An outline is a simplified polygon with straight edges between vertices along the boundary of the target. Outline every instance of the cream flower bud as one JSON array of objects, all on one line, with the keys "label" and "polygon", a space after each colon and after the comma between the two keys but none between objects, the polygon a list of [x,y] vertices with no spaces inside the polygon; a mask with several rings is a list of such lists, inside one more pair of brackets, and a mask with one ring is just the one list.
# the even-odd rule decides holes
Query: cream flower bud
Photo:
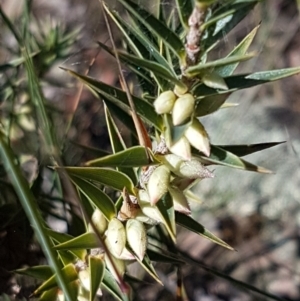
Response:
[{"label": "cream flower bud", "polygon": [[135,219],[129,219],[126,223],[126,234],[128,243],[132,250],[142,262],[143,259],[146,251],[147,245],[147,234],[144,226],[143,223]]},{"label": "cream flower bud", "polygon": [[171,112],[175,102],[176,98],[176,96],[173,91],[169,90],[169,91],[162,92],[154,102],[153,104],[156,112],[159,114],[162,114]]},{"label": "cream flower bud", "polygon": [[[98,209],[96,209],[92,215],[91,220],[92,221],[94,226],[100,235],[103,235],[105,232],[107,228],[108,224],[108,222],[102,212]],[[88,228],[90,232],[94,232],[94,229],[89,223]]]},{"label": "cream flower bud", "polygon": [[182,191],[180,190],[176,187],[170,187],[169,190],[173,200],[174,208],[175,210],[184,214],[189,215],[191,214],[191,212],[187,199]]},{"label": "cream flower bud", "polygon": [[171,146],[170,145],[169,149],[172,153],[181,157],[186,160],[190,160],[191,158],[191,147],[189,141],[185,138],[187,137],[183,136],[175,143]]},{"label": "cream flower bud", "polygon": [[170,171],[166,166],[162,165],[160,165],[154,170],[149,179],[147,187],[148,192],[151,205],[155,205],[163,195],[167,192],[170,180]]},{"label": "cream flower bud", "polygon": [[151,206],[149,196],[146,190],[139,190],[138,193],[138,202],[143,214],[137,215],[136,218],[142,222],[152,225],[155,225],[162,222],[162,218],[160,213],[157,207],[155,206]]},{"label": "cream flower bud", "polygon": [[90,277],[89,268],[86,269],[82,270],[81,269],[78,273],[78,277],[80,281],[82,286],[83,286],[85,290],[90,291],[91,285],[91,281]]},{"label": "cream flower bud", "polygon": [[106,239],[107,247],[112,254],[116,257],[120,256],[121,255],[126,243],[126,235],[125,228],[122,222],[117,219],[118,218],[114,218],[109,222],[108,227],[106,233]]},{"label": "cream flower bud", "polygon": [[210,144],[208,135],[204,127],[197,118],[194,118],[192,123],[187,129],[185,132],[185,136],[188,140],[191,145],[204,154],[208,157],[210,156]]},{"label": "cream flower bud", "polygon": [[195,103],[195,99],[192,94],[187,93],[178,98],[175,103],[173,109],[172,114],[173,124],[176,126],[181,124],[189,118],[192,114],[194,110]]},{"label": "cream flower bud", "polygon": [[181,163],[179,167],[178,172],[183,178],[196,179],[213,178],[214,176],[212,172],[211,172],[200,163],[196,158],[193,158],[189,161],[185,161]]}]

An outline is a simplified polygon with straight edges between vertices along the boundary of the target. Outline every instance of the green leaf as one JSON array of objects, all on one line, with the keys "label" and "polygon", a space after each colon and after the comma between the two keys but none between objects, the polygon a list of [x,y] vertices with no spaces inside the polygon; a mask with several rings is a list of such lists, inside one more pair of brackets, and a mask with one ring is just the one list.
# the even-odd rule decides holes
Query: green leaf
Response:
[{"label": "green leaf", "polygon": [[[109,10],[107,6],[104,7],[114,22],[119,28],[126,39],[130,47],[135,53],[137,55],[141,58],[145,58],[153,60],[160,64],[166,68],[174,75],[175,74],[170,66],[166,60],[157,49],[157,47],[148,39],[146,35],[141,32],[136,24],[131,25],[127,22],[126,22],[124,18],[120,17],[119,14],[114,11]],[[142,48],[137,46],[136,39],[144,47]]]},{"label": "green leaf", "polygon": [[[49,278],[38,287],[33,293],[33,295],[38,295],[46,291],[55,287],[57,287],[56,275],[53,275]],[[70,264],[62,268],[61,272],[64,276],[67,282],[68,283],[73,281],[77,279],[78,277],[78,275],[75,267],[74,264],[70,263]]]},{"label": "green leaf", "polygon": [[126,9],[127,11],[144,25],[152,32],[162,39],[162,41],[168,45],[178,56],[183,61],[185,54],[184,50],[184,46],[180,38],[163,23],[154,16],[142,8],[140,5],[136,4],[129,0],[118,0]]},{"label": "green leaf", "polygon": [[[57,232],[51,229],[47,228],[46,230],[48,235],[57,243],[63,243],[72,239],[73,239],[73,236],[70,235],[65,233],[59,232]],[[84,260],[87,254],[86,250],[73,250],[69,252],[77,259],[79,258],[82,260]],[[68,260],[72,258],[73,257],[68,254],[62,254],[58,253],[61,255],[65,258],[66,257],[68,257]]]},{"label": "green leaf", "polygon": [[109,196],[96,186],[76,176],[72,177],[71,178],[73,182],[78,188],[84,196],[100,210],[109,222],[113,217],[117,216],[116,215],[116,210],[113,202]]},{"label": "green leaf", "polygon": [[157,248],[157,251],[156,251],[152,249],[147,249],[147,253],[151,261],[159,262],[163,263],[180,264],[184,264],[184,261],[183,261],[175,256],[171,253],[165,250],[163,250],[159,248]]},{"label": "green leaf", "polygon": [[220,148],[228,152],[230,152],[240,157],[248,155],[262,150],[266,149],[285,143],[285,141],[283,141],[281,142],[259,143],[258,144],[238,145],[216,145],[216,147]]},{"label": "green leaf", "polygon": [[42,294],[40,298],[39,297],[39,301],[57,301],[58,292],[57,288],[53,288],[49,290],[48,290],[43,293]]},{"label": "green leaf", "polygon": [[221,94],[212,96],[208,96],[200,99],[197,104],[195,110],[195,116],[199,117],[207,115],[212,113],[216,111],[221,108],[230,94],[231,93],[224,93],[226,94]]},{"label": "green leaf", "polygon": [[111,187],[122,192],[124,187],[126,188],[129,193],[134,195],[134,185],[129,177],[121,172],[110,169],[105,168],[91,167],[63,167],[68,173],[69,175],[74,176],[90,181],[94,181]]},{"label": "green leaf", "polygon": [[168,232],[174,243],[176,243],[176,231],[175,216],[175,212],[172,198],[169,192],[165,194],[165,195],[162,199],[158,201],[156,205],[161,215],[164,224]]},{"label": "green leaf", "polygon": [[295,67],[291,68],[281,69],[276,70],[257,72],[252,74],[236,75],[225,78],[224,79],[229,90],[222,91],[207,87],[203,84],[198,84],[193,87],[193,95],[196,97],[200,97],[218,94],[222,93],[226,93],[242,89],[251,87],[262,84],[267,82],[271,82],[277,80],[297,74],[300,72],[300,67]]},{"label": "green leaf", "polygon": [[[110,139],[111,146],[114,154],[118,152],[120,152],[126,150],[126,146],[120,133],[114,121],[111,116],[107,106],[105,106],[105,112],[106,122]],[[120,166],[122,165],[116,165],[117,169],[118,170],[129,176],[134,183],[137,183],[137,177],[133,169],[132,168],[124,167]],[[112,165],[108,165],[106,166],[112,167]]]},{"label": "green leaf", "polygon": [[257,166],[242,159],[232,153],[221,148],[213,145],[211,145],[211,152],[210,157],[208,157],[202,156],[195,152],[194,150],[192,151],[194,155],[199,157],[204,164],[213,164],[225,166],[233,168],[245,170],[258,172],[261,173],[271,173],[273,172],[269,170],[259,166]]},{"label": "green leaf", "polygon": [[[62,68],[72,75],[76,77],[81,81],[87,85],[91,90],[104,97],[106,101],[110,101],[119,107],[128,114],[130,114],[130,108],[127,97],[126,93],[122,90],[118,89],[99,81],[97,81],[91,78],[77,73],[68,69]],[[152,105],[140,98],[132,96],[133,101],[135,105],[136,110],[138,114],[152,125],[156,127],[160,132],[162,128],[162,120],[161,116],[157,115],[154,109],[153,105]]]},{"label": "green leaf", "polygon": [[231,277],[224,273],[210,267],[199,261],[192,258],[188,255],[187,254],[183,254],[183,252],[180,252],[180,256],[182,260],[193,266],[197,265],[203,269],[211,274],[226,280],[232,284],[243,289],[246,289],[259,294],[265,297],[271,298],[271,299],[279,301],[286,301],[280,297],[277,296],[269,293],[263,290],[257,288],[245,282],[236,279]]},{"label": "green leaf", "polygon": [[187,29],[189,28],[188,21],[193,9],[193,5],[191,0],[176,0],[177,8],[177,9],[182,26],[182,27]]},{"label": "green leaf", "polygon": [[45,280],[49,278],[53,275],[53,272],[50,266],[42,265],[38,266],[30,267],[27,268],[19,269],[12,271],[15,273],[32,277],[37,278],[35,279]]},{"label": "green leaf", "polygon": [[104,274],[103,281],[102,279],[101,287],[102,287],[112,294],[117,300],[122,301],[129,301],[129,297],[126,294],[122,293],[122,292],[118,284],[112,274],[106,269],[105,268]]},{"label": "green leaf", "polygon": [[230,66],[233,64],[242,62],[248,60],[252,58],[257,54],[254,53],[249,53],[251,54],[238,55],[234,55],[220,59],[212,61],[206,63],[202,63],[202,62],[194,66],[188,67],[185,71],[185,73],[189,76],[196,76],[200,74],[202,75],[209,70],[215,68],[219,67]]},{"label": "green leaf", "polygon": [[148,148],[148,152],[151,156],[151,160],[150,162],[147,156],[145,147],[139,146],[135,146],[108,156],[86,162],[85,165],[90,166],[94,166],[103,167],[107,166],[116,167],[139,167],[146,166],[160,163],[155,158],[153,153]]},{"label": "green leaf", "polygon": [[72,144],[78,147],[86,152],[91,154],[92,155],[99,157],[103,157],[104,156],[109,155],[109,152],[108,152],[104,150],[88,146],[80,144],[75,141],[70,141],[71,143]]},{"label": "green leaf", "polygon": [[102,282],[104,275],[105,270],[105,266],[104,259],[97,256],[94,256],[90,255],[89,258],[89,267],[91,283],[90,292],[90,296],[89,301],[93,301],[95,299],[98,289]]},{"label": "green leaf", "polygon": [[[259,26],[257,26],[228,54],[227,57],[229,57],[241,55],[245,55],[247,51],[252,43],[255,36],[259,28]],[[225,77],[232,75],[234,71],[240,63],[236,62],[238,63],[230,64],[232,65],[221,66],[214,69],[214,72],[218,73],[220,76]]]},{"label": "green leaf", "polygon": [[136,259],[145,270],[148,274],[160,284],[163,285],[163,284],[159,278],[159,277],[156,272],[149,257],[148,257],[147,253],[146,253],[143,259],[143,261],[139,261],[141,260],[136,256],[135,257]]},{"label": "green leaf", "polygon": [[[247,16],[259,0],[239,0],[235,1],[230,1],[230,4],[228,1],[224,1],[224,4],[214,11],[213,13],[207,21],[212,25],[208,28],[208,33],[207,37],[203,41],[203,49],[208,49],[212,45],[218,40],[221,39],[232,29],[246,16]],[[218,17],[225,14],[229,11],[233,12],[229,15],[228,15],[221,19]],[[218,20],[217,23],[212,24],[211,19]]]},{"label": "green leaf", "polygon": [[200,224],[189,216],[186,215],[178,212],[175,212],[176,223],[181,226],[186,228],[210,240],[215,243],[220,245],[228,249],[233,250],[235,250],[234,249],[222,240],[217,237]]},{"label": "green leaf", "polygon": [[[160,64],[153,61],[138,57],[119,50],[118,55],[121,61],[126,63],[130,65],[133,65],[137,67],[142,68],[150,72],[151,72],[157,77],[163,78],[174,85],[177,85],[183,88],[186,88],[186,85],[180,80],[167,68]],[[113,50],[108,47],[104,44],[100,42],[98,42],[99,45],[108,52],[112,55],[114,56],[114,54]]]},{"label": "green leaf", "polygon": [[67,280],[63,274],[60,269],[60,264],[57,258],[57,253],[53,251],[51,241],[44,228],[44,222],[42,217],[37,207],[37,203],[19,167],[16,163],[17,161],[11,149],[7,143],[7,139],[0,130],[0,157],[6,171],[10,179],[21,204],[35,232],[37,238],[46,257],[57,277],[60,287],[64,290],[66,297],[67,301],[72,301],[71,297],[72,295],[67,285]]},{"label": "green leaf", "polygon": [[99,246],[99,241],[96,234],[92,232],[87,232],[83,234],[73,238],[67,241],[54,246],[54,249],[59,250],[64,250],[83,249],[89,249],[98,248]]}]

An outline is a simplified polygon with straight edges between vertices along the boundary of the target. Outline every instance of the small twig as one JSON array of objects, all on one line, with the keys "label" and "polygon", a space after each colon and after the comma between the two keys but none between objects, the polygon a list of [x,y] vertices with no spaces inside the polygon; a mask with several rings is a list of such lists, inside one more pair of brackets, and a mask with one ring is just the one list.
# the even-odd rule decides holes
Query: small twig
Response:
[{"label": "small twig", "polygon": [[201,30],[201,26],[202,26],[205,20],[207,12],[207,6],[199,5],[195,4],[195,6],[193,10],[191,15],[188,20],[189,30],[186,37],[186,42],[185,47],[187,55],[185,68],[194,65],[198,63],[200,53],[201,49],[200,42],[201,44],[201,39],[203,35],[203,31]]}]

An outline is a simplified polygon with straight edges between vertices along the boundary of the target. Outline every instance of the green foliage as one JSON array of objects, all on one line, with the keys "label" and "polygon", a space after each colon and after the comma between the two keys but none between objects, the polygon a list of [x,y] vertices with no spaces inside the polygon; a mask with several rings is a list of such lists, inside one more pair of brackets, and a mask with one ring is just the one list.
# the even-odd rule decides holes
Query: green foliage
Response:
[{"label": "green foliage", "polygon": [[[236,75],[232,74],[241,62],[252,59],[255,54],[247,52],[259,27],[254,28],[226,57],[211,61],[206,61],[216,42],[238,24],[259,1],[176,1],[180,24],[161,18],[168,13],[163,11],[158,18],[130,0],[118,0],[127,13],[126,20],[107,6],[103,8],[124,36],[125,50],[115,50],[98,41],[99,47],[109,53],[135,73],[140,88],[139,95],[132,95],[134,108],[140,119],[138,125],[131,121],[133,107],[128,98],[128,92],[71,70],[63,69],[88,87],[105,106],[105,117],[112,153],[81,146],[97,156],[80,166],[62,166],[66,155],[58,142],[59,134],[52,130],[51,114],[41,88],[41,82],[46,71],[58,60],[70,54],[69,47],[73,43],[77,32],[66,33],[58,27],[50,28],[48,32],[41,31],[38,36],[28,33],[22,38],[17,29],[0,9],[1,16],[18,42],[20,56],[0,66],[0,70],[14,73],[16,81],[11,81],[8,76],[1,84],[5,113],[1,125],[0,142],[1,166],[6,172],[17,197],[15,202],[22,205],[50,266],[31,267],[13,271],[45,281],[32,294],[42,300],[53,300],[62,295],[69,301],[79,299],[93,301],[99,289],[106,290],[118,300],[132,300],[130,285],[134,278],[125,268],[134,261],[158,283],[163,284],[155,269],[154,261],[171,262],[174,270],[182,264],[191,264],[191,260],[179,252],[180,244],[176,239],[177,224],[229,250],[234,249],[191,217],[192,213],[188,201],[198,200],[190,189],[199,180],[213,181],[213,173],[209,169],[211,165],[216,165],[263,173],[271,173],[268,169],[246,162],[242,157],[274,146],[282,142],[247,145],[211,145],[209,136],[198,118],[221,110],[231,92],[291,76],[300,72],[300,67]],[[75,206],[82,215],[82,230],[72,236],[50,230],[43,219],[42,206],[36,199],[41,190],[40,177],[45,168],[53,175],[52,185],[65,203],[62,186],[67,187],[76,205],[67,212],[75,219]],[[21,154],[12,150],[11,142],[20,139],[12,129],[15,124],[28,134],[20,122],[20,114],[29,117],[36,116],[38,120],[32,121],[34,129],[39,129],[41,135],[35,139],[41,144],[43,151],[39,156],[37,150],[29,150],[37,158],[40,167],[29,186],[21,172]],[[137,137],[135,125],[139,126],[148,143],[127,147],[115,119],[123,120],[133,137]],[[214,274],[262,295],[278,300],[277,297],[205,267]],[[199,10],[202,19],[196,20],[198,43],[192,38],[194,27],[187,21],[194,10]],[[25,113],[16,112],[11,104],[19,93],[26,98],[26,106],[22,104]],[[174,98],[164,108],[164,102],[153,101],[166,91]],[[150,230],[157,234],[150,242]],[[20,86],[17,74],[27,87]],[[50,172],[46,164],[52,164]],[[139,27],[145,27],[146,33]]]}]

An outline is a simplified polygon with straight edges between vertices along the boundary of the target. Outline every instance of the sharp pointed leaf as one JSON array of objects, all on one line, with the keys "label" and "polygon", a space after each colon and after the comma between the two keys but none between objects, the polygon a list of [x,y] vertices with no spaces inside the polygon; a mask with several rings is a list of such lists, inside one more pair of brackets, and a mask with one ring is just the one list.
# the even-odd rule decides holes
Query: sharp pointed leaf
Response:
[{"label": "sharp pointed leaf", "polygon": [[[73,236],[70,235],[65,233],[57,232],[51,229],[47,228],[46,230],[48,235],[52,238],[52,240],[59,244],[67,241],[73,239]],[[72,258],[72,255],[76,257],[77,258],[81,258],[79,259],[84,260],[85,256],[87,255],[86,250],[72,250],[71,252],[70,250],[71,256],[68,254],[66,254],[67,260],[65,261],[70,261],[68,260]],[[62,256],[64,256],[65,257],[63,253]]]},{"label": "sharp pointed leaf", "polygon": [[[259,28],[259,26],[257,26],[230,52],[227,56],[227,58],[229,57],[241,55],[245,55],[249,48]],[[220,76],[225,77],[232,75],[234,71],[240,63],[238,62],[232,64],[224,66],[221,66],[214,69],[214,72],[218,73]]]},{"label": "sharp pointed leaf", "polygon": [[277,80],[297,74],[300,72],[300,67],[294,67],[292,68],[280,69],[253,73],[253,74],[236,75],[225,78],[224,79],[228,87],[228,91],[222,91],[207,87],[203,84],[197,84],[193,89],[193,95],[198,98],[201,97],[223,93],[226,93],[255,86],[268,82]]},{"label": "sharp pointed leaf", "polygon": [[69,175],[81,178],[85,180],[97,182],[111,187],[122,192],[124,187],[128,190],[129,193],[134,194],[134,185],[129,177],[121,172],[110,169],[105,168],[91,167],[67,167],[63,168],[68,172]]},{"label": "sharp pointed leaf", "polygon": [[220,245],[228,249],[233,250],[233,248],[231,247],[226,243],[222,240],[217,237],[200,224],[189,216],[186,215],[178,212],[176,212],[175,215],[177,224],[190,230],[210,240],[215,243]]},{"label": "sharp pointed leaf", "polygon": [[[153,73],[156,77],[159,77],[168,81],[173,85],[177,85],[184,88],[186,87],[184,83],[180,80],[168,69],[162,65],[153,61],[138,57],[127,53],[122,51],[118,51],[118,55],[121,61],[126,63],[130,65],[134,65],[140,68],[142,68],[148,71]],[[99,45],[108,52],[114,55],[114,54],[113,50],[108,47],[104,44],[100,42],[98,42]]]},{"label": "sharp pointed leaf", "polygon": [[[145,34],[142,33],[138,28],[136,24],[131,25],[127,22],[115,12],[110,10],[106,8],[107,11],[115,23],[121,31],[129,44],[132,50],[136,52],[134,53],[142,58],[150,59],[154,60],[169,70],[174,75],[173,71],[168,63],[164,57],[160,53],[154,44],[152,44]],[[143,47],[143,49],[137,47],[136,40],[138,40]],[[131,38],[134,37],[134,40]]]},{"label": "sharp pointed leaf", "polygon": [[129,298],[126,294],[122,293],[122,292],[118,284],[112,274],[106,269],[105,268],[104,274],[103,281],[102,279],[101,287],[102,287],[110,293],[117,299],[115,300],[124,301],[129,301]]},{"label": "sharp pointed leaf", "polygon": [[242,159],[232,153],[221,148],[213,145],[211,145],[211,152],[210,157],[200,156],[194,152],[193,153],[194,155],[199,157],[204,164],[213,164],[225,166],[233,168],[245,170],[258,172],[261,173],[271,173],[273,172],[269,170],[259,166],[257,166]]},{"label": "sharp pointed leaf", "polygon": [[[221,39],[232,29],[252,10],[259,0],[247,0],[245,1],[232,1],[231,0],[229,4],[228,1],[224,1],[224,4],[222,5],[216,10],[213,13],[207,21],[211,24],[208,29],[208,33],[209,33],[203,42],[203,49],[208,49],[212,45],[218,40]],[[218,21],[215,23],[211,22],[212,18],[213,19]],[[225,13],[231,11],[231,15]],[[223,15],[223,18],[218,18]]]},{"label": "sharp pointed leaf", "polygon": [[266,149],[285,143],[285,141],[281,141],[283,142],[277,142],[263,143],[244,145],[220,145],[216,146],[224,150],[232,153],[240,157],[248,155],[262,150]]},{"label": "sharp pointed leaf", "polygon": [[[106,101],[109,101],[113,103],[129,114],[130,108],[128,101],[127,96],[125,92],[119,89],[113,87],[104,83],[83,75],[81,75],[73,71],[63,68],[65,70],[77,78],[88,86],[91,90],[104,97]],[[132,96],[137,112],[140,116],[153,125],[160,131],[162,127],[162,120],[161,116],[158,116],[155,111],[153,106],[144,100],[138,97]]]},{"label": "sharp pointed leaf", "polygon": [[164,224],[168,232],[174,243],[176,242],[176,229],[175,218],[175,214],[172,197],[171,196],[169,192],[159,201],[158,201],[156,205],[161,215]]},{"label": "sharp pointed leaf", "polygon": [[197,104],[196,107],[195,112],[195,116],[199,117],[207,115],[212,113],[216,111],[221,108],[230,94],[231,93],[224,93],[226,94],[221,94],[212,96],[208,96],[200,99]]},{"label": "sharp pointed leaf", "polygon": [[99,241],[96,234],[92,232],[87,232],[83,234],[73,238],[70,240],[55,246],[53,247],[57,250],[64,250],[83,249],[89,249],[98,248],[99,246]]},{"label": "sharp pointed leaf", "polygon": [[201,63],[197,65],[189,67],[185,71],[188,76],[195,76],[201,74],[203,74],[208,70],[219,67],[224,66],[229,66],[233,64],[242,62],[250,59],[254,57],[255,56],[254,52],[249,54],[241,55],[236,55],[212,61],[205,63]]},{"label": "sharp pointed leaf", "polygon": [[[33,295],[38,295],[46,291],[55,287],[57,287],[56,275],[53,275],[40,285],[33,293]],[[70,264],[62,268],[61,272],[64,276],[66,279],[68,283],[73,281],[77,279],[78,277],[78,275],[75,266],[72,264]]]},{"label": "sharp pointed leaf", "polygon": [[[120,152],[126,150],[126,146],[120,133],[106,105],[105,107],[105,112],[106,122],[112,148],[114,154],[118,152]],[[135,173],[133,169],[132,168],[124,167],[120,165],[116,165],[114,166],[118,168],[116,169],[122,172],[131,178],[131,180],[135,183],[137,182],[137,178]],[[114,165],[107,165],[108,167],[112,167]]]},{"label": "sharp pointed leaf", "polygon": [[58,294],[58,288],[53,288],[51,289],[46,291],[42,293],[42,294],[39,299],[39,301],[57,301],[58,297],[57,298]]},{"label": "sharp pointed leaf", "polygon": [[138,167],[147,166],[153,164],[158,164],[159,162],[155,158],[150,150],[147,151],[151,154],[152,161],[149,162],[146,152],[145,148],[141,146],[135,146],[125,150],[102,158],[96,159],[86,162],[86,166],[103,166],[101,167],[109,166],[113,167],[117,166],[122,167]]},{"label": "sharp pointed leaf", "polygon": [[76,176],[75,177],[71,177],[73,182],[80,191],[88,200],[92,203],[101,211],[108,221],[112,219],[112,218],[116,216],[116,210],[113,202],[109,196],[96,186]]},{"label": "sharp pointed leaf", "polygon": [[88,300],[92,301],[95,299],[97,292],[102,282],[104,276],[105,268],[104,258],[98,257],[100,256],[91,256],[90,254],[89,259],[89,267],[91,283],[90,292],[90,299]]},{"label": "sharp pointed leaf", "polygon": [[147,249],[147,253],[151,261],[166,263],[177,264],[184,264],[184,261],[180,260],[180,259],[175,257],[174,254],[172,254],[165,250],[159,249],[156,251],[152,249]]},{"label": "sharp pointed leaf", "polygon": [[151,261],[147,254],[148,253],[146,253],[143,259],[143,261],[139,261],[141,260],[136,256],[136,259],[149,275],[154,279],[160,284],[163,285],[153,266]]},{"label": "sharp pointed leaf", "polygon": [[144,24],[150,31],[155,33],[159,37],[177,54],[179,58],[183,59],[184,55],[185,55],[184,50],[184,46],[180,38],[163,23],[154,16],[142,8],[140,5],[136,4],[129,0],[118,0],[126,9],[132,16]]},{"label": "sharp pointed leaf", "polygon": [[19,274],[28,276],[33,277],[37,279],[45,280],[49,278],[53,275],[53,272],[50,266],[42,265],[41,266],[37,266],[26,268],[14,270],[13,272]]},{"label": "sharp pointed leaf", "polygon": [[176,0],[178,14],[183,28],[188,28],[188,20],[192,12],[193,8],[193,1],[189,0]]}]

